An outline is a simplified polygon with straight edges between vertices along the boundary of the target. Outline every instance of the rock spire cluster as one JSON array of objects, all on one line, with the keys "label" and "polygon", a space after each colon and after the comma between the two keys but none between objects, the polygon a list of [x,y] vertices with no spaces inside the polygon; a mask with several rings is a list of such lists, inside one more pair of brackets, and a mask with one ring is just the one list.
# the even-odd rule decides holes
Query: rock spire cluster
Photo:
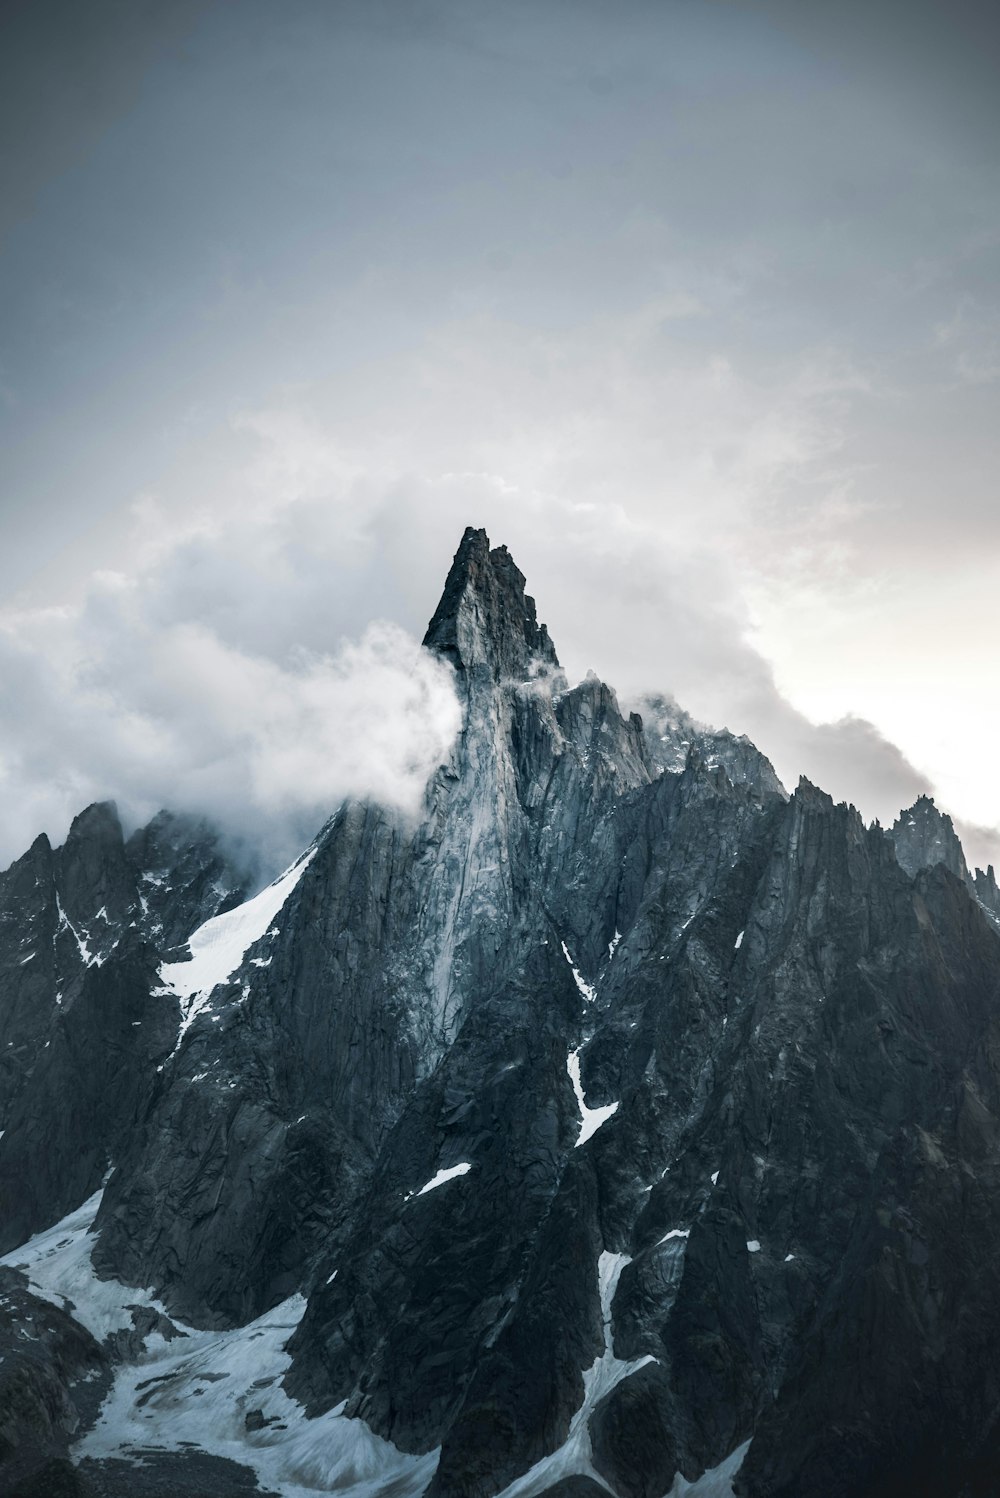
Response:
[{"label": "rock spire cluster", "polygon": [[343,803],[283,878],[255,895],[209,825],[164,813],[126,840],[110,804],[86,809],[59,850],[42,837],[0,879],[0,1286],[1,1492],[124,1496],[141,1453],[144,1495],[330,1492],[385,1498],[661,1498],[671,1492],[763,1498],[987,1495],[1000,1467],[1000,1294],[993,1265],[1000,1224],[1000,900],[992,870],[970,874],[950,821],[923,797],[886,833],[804,780],[790,796],[749,740],[704,729],[662,696],[630,714],[595,676],[571,687],[510,554],[467,529],[423,643],[455,667],[464,725],[415,822],[373,803]]}]

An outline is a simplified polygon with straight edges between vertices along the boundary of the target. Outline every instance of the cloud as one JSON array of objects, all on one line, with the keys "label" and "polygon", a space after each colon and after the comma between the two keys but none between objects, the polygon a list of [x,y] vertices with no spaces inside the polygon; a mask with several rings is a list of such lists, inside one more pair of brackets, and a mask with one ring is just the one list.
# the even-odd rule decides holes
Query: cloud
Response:
[{"label": "cloud", "polygon": [[936,324],[932,330],[935,344],[953,360],[953,375],[962,385],[990,385],[1000,379],[1000,309],[995,305],[985,306],[965,295],[951,317]]},{"label": "cloud", "polygon": [[[416,647],[465,524],[485,525],[494,542],[506,542],[526,576],[571,678],[593,667],[626,698],[667,690],[699,720],[746,733],[770,756],[786,785],[802,774],[885,823],[932,783],[875,725],[856,715],[815,724],[780,692],[771,664],[753,644],[747,578],[758,575],[747,554],[784,540],[787,564],[804,576],[833,568],[843,514],[835,481],[841,406],[857,379],[834,358],[815,358],[770,387],[747,379],[731,361],[703,361],[701,385],[661,381],[643,390],[636,375],[618,371],[611,336],[593,340],[595,367],[576,373],[545,348],[474,371],[474,339],[446,380],[439,364],[426,399],[453,396],[451,421],[470,411],[469,429],[492,436],[449,447],[469,466],[445,467],[449,442],[427,425],[408,450],[345,430],[293,403],[243,414],[232,423],[234,449],[208,504],[169,492],[136,502],[128,542],[117,546],[115,568],[93,574],[73,607],[23,609],[0,616],[0,669],[5,695],[0,755],[7,815],[0,852],[16,857],[42,826],[56,837],[89,799],[114,796],[133,822],[166,805],[210,814],[274,862],[292,855],[344,795],[370,795],[412,812],[430,769],[443,758],[460,725],[448,670]],[[614,403],[615,433],[637,407],[635,435],[655,446],[625,477],[621,496],[606,489],[610,439],[598,420],[601,401]],[[809,474],[823,498],[808,518],[784,495],[790,474]],[[530,419],[535,380],[559,387],[541,422]],[[649,475],[680,470],[666,494]],[[672,412],[654,440],[657,401]],[[480,408],[493,401],[500,421],[484,424]],[[503,451],[504,405],[515,442]]]},{"label": "cloud", "polygon": [[955,829],[962,843],[968,864],[971,869],[980,868],[985,869],[992,864],[996,870],[1000,870],[1000,826],[984,826],[954,817]]},{"label": "cloud", "polygon": [[[2,853],[12,859],[43,829],[59,840],[73,815],[93,799],[115,798],[128,823],[143,822],[162,805],[209,814],[245,849],[260,857],[267,873],[292,857],[345,796],[368,797],[412,815],[417,812],[428,775],[446,756],[461,721],[450,669],[429,655],[400,626],[376,619],[326,654],[294,647],[280,659],[231,643],[211,621],[192,619],[188,596],[174,597],[175,617],[168,619],[170,566],[161,575],[95,575],[83,607],[7,616],[0,633],[3,727],[0,731],[0,781],[5,805]],[[221,591],[239,591],[221,546],[216,558]]]}]

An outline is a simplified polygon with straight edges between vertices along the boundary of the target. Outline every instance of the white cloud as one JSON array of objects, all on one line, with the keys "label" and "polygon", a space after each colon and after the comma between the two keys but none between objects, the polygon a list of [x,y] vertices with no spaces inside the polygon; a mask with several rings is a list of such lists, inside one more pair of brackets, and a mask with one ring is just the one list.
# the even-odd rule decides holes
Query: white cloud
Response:
[{"label": "white cloud", "polygon": [[625,696],[666,689],[699,719],[750,734],[790,784],[802,773],[885,822],[931,783],[888,738],[849,705],[818,726],[779,691],[769,659],[751,643],[756,620],[749,604],[775,585],[827,588],[852,572],[851,528],[858,510],[841,452],[845,412],[866,381],[835,349],[824,349],[750,379],[734,355],[707,347],[665,367],[647,359],[650,344],[677,320],[703,323],[700,304],[679,294],[651,300],[647,315],[601,320],[554,340],[479,318],[443,330],[432,352],[394,369],[379,406],[362,388],[356,410],[338,389],[239,416],[209,469],[217,478],[207,502],[189,480],[136,502],[131,539],[90,580],[77,607],[8,613],[1,637],[9,699],[0,745],[9,808],[3,851],[16,856],[42,825],[57,834],[90,798],[114,795],[134,819],[164,804],[212,812],[230,828],[290,853],[344,794],[370,794],[410,809],[457,728],[457,710],[445,670],[414,645],[435,604],[452,553],[466,523],[481,525],[512,549],[572,677],[593,667]]},{"label": "white cloud", "polygon": [[[277,658],[227,640],[218,620],[191,618],[191,596],[171,587],[178,557],[166,556],[160,573],[96,575],[81,609],[36,611],[6,617],[0,630],[0,659],[6,699],[0,738],[0,773],[5,807],[2,852],[16,857],[43,828],[58,840],[74,814],[92,799],[115,798],[128,821],[143,821],[162,805],[209,813],[233,836],[262,854],[269,868],[292,855],[345,796],[370,797],[411,815],[417,811],[429,772],[446,756],[461,720],[449,667],[431,657],[399,625],[375,619],[325,653],[297,647]],[[249,574],[230,565],[220,536],[216,580],[222,625],[227,601],[235,611]],[[210,591],[206,550],[201,550],[202,586]]]}]

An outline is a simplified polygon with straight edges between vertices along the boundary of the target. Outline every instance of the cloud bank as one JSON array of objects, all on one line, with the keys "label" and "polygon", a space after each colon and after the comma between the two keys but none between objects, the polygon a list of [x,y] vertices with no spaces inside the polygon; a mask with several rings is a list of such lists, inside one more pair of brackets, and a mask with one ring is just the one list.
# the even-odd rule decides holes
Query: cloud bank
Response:
[{"label": "cloud bank", "polygon": [[[60,841],[73,815],[94,799],[115,798],[126,823],[137,826],[162,806],[209,815],[269,875],[293,857],[344,797],[369,797],[409,815],[417,813],[428,774],[444,759],[462,720],[449,667],[432,657],[395,623],[375,619],[325,653],[297,647],[270,654],[227,636],[218,619],[192,617],[189,599],[168,563],[180,562],[174,553],[161,573],[102,574],[92,578],[83,607],[7,616],[0,629],[3,726],[0,732],[0,790],[5,810],[0,852],[5,862],[21,852],[41,829]],[[214,559],[219,611],[236,604],[251,579],[220,552]],[[202,586],[207,588],[209,556],[201,550]]]},{"label": "cloud bank", "polygon": [[[301,413],[288,409],[240,417],[233,425],[243,459],[209,506],[162,508],[148,498],[135,506],[126,564],[90,575],[73,606],[23,608],[0,614],[0,790],[5,808],[0,858],[15,858],[42,828],[58,840],[74,814],[92,799],[114,797],[128,822],[139,823],[163,805],[208,815],[260,853],[268,871],[293,856],[344,796],[368,796],[412,814],[431,770],[446,757],[461,720],[449,669],[417,646],[465,524],[485,524],[494,542],[506,542],[525,573],[572,679],[593,667],[627,700],[649,690],[668,691],[699,720],[750,734],[792,786],[801,773],[885,823],[932,784],[874,725],[855,715],[817,726],[782,696],[766,658],[754,647],[740,573],[727,553],[698,546],[696,529],[673,534],[614,503],[580,502],[523,489],[486,470],[418,476],[345,452]],[[977,829],[975,856],[990,853],[990,830]]]}]

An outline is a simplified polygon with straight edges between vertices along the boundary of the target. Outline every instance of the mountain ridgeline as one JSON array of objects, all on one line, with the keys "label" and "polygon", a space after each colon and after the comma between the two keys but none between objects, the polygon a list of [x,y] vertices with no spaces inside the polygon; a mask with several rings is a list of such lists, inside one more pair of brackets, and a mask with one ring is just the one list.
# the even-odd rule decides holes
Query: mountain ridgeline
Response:
[{"label": "mountain ridgeline", "polygon": [[255,897],[208,824],[163,813],[126,841],[111,805],[89,807],[57,851],[42,836],[0,879],[0,1298],[0,1491],[24,1497],[325,1492],[400,1498],[658,1498],[685,1493],[746,1498],[986,1498],[1000,1491],[1000,935],[1000,897],[992,870],[970,874],[949,819],[923,797],[886,832],[803,779],[790,797],[749,740],[702,728],[664,697],[624,716],[613,691],[593,675],[571,688],[512,558],[468,529],[423,643],[453,665],[464,725],[414,821],[370,802],[342,804],[293,868]]}]

